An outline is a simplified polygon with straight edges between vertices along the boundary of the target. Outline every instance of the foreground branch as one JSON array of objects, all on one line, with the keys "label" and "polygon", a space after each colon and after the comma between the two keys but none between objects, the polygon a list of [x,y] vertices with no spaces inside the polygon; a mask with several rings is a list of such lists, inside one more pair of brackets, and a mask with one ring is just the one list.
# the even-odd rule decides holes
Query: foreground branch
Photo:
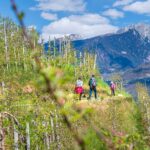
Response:
[{"label": "foreground branch", "polygon": [[[61,109],[63,106],[60,102],[55,94],[55,90],[52,88],[50,79],[43,73],[40,72],[42,70],[42,66],[40,61],[38,57],[34,56],[36,57],[34,57],[35,61],[40,68],[40,70],[39,71],[45,79],[47,88],[48,93],[49,92],[51,99],[55,101],[56,105],[60,107]],[[68,128],[73,134],[73,136],[76,141],[81,148],[83,150],[85,150],[85,145],[84,141],[79,135],[73,128],[71,123],[68,118],[67,116],[68,115],[62,114],[63,120],[65,124],[66,124]],[[23,33],[30,45],[32,49],[34,49],[34,45],[29,37],[28,37],[25,27],[23,20],[20,16],[20,14],[18,10],[16,5],[15,0],[10,0],[11,4],[16,16],[17,16],[18,19],[22,29]]]}]

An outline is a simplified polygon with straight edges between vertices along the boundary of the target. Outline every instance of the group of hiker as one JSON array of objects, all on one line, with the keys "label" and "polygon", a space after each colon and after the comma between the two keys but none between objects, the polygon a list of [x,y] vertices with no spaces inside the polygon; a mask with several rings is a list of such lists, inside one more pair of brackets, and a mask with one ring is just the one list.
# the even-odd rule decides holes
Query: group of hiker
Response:
[{"label": "group of hiker", "polygon": [[[88,83],[89,87],[89,95],[87,99],[90,100],[92,95],[92,92],[94,92],[95,99],[97,99],[97,83],[95,77],[95,75],[92,75],[91,78],[90,78]],[[85,97],[85,94],[83,86],[83,82],[81,78],[82,77],[79,77],[76,82],[75,89],[75,93],[78,94],[79,94],[79,99],[80,101],[83,94],[84,94]],[[111,94],[112,96],[116,96],[115,95],[116,84],[112,81],[111,81],[109,86],[110,86]]]}]

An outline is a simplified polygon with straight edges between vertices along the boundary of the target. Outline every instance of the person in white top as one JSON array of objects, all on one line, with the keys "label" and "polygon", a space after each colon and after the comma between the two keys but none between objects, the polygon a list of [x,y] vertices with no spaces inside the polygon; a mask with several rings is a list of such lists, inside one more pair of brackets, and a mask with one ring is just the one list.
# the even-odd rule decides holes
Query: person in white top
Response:
[{"label": "person in white top", "polygon": [[82,87],[83,85],[83,80],[82,82],[81,78],[78,78],[77,82],[76,83],[77,88],[78,87]]},{"label": "person in white top", "polygon": [[83,93],[83,80],[82,82],[81,78],[80,76],[76,82],[75,91],[76,94],[79,94],[79,99],[80,101]]}]

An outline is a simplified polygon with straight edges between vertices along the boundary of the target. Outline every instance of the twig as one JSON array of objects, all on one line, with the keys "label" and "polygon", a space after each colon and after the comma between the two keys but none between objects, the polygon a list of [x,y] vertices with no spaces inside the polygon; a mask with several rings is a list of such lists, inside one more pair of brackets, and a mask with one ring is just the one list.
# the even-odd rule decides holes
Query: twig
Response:
[{"label": "twig", "polygon": [[[83,150],[85,150],[85,145],[84,141],[73,128],[71,123],[68,119],[68,117],[64,114],[62,114],[63,119],[65,124],[66,124],[68,128],[73,134],[73,136],[76,141],[81,148]],[[20,14],[18,10],[16,5],[15,0],[10,0],[11,4],[16,16],[17,16],[18,19],[22,29],[24,35],[28,41],[32,49],[34,49],[34,45],[28,36],[26,31],[24,23],[22,18],[20,18]],[[61,108],[63,105],[61,104],[57,98],[56,94],[55,96],[55,91],[52,87],[51,85],[51,81],[49,79],[45,74],[40,72],[43,76],[45,78],[47,89],[49,93],[51,98],[54,100],[55,100],[56,104]],[[34,58],[36,63],[37,63],[40,68],[41,71],[42,67],[42,66],[40,61],[38,57],[36,55]]]}]

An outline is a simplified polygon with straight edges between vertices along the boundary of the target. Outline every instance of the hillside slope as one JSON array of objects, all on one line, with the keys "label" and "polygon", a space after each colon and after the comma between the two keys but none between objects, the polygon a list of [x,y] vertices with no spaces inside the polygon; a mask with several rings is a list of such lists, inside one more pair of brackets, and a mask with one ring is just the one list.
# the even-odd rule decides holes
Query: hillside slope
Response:
[{"label": "hillside slope", "polygon": [[[142,111],[131,97],[122,89],[117,88],[117,96],[111,97],[109,87],[101,78],[99,71],[96,67],[95,56],[86,52],[84,56],[80,57],[76,56],[76,51],[70,47],[70,43],[68,41],[63,49],[63,53],[56,53],[55,49],[47,55],[41,46],[37,44],[37,37],[36,31],[32,30],[28,33],[32,41],[28,42],[22,35],[21,28],[10,21],[6,19],[7,27],[5,37],[7,40],[0,39],[0,44],[2,51],[0,51],[0,69],[1,73],[0,80],[0,147],[2,149],[12,150],[12,148],[21,150],[28,149],[38,149],[42,150],[46,149],[77,150],[91,150],[95,149],[98,150],[133,149],[134,146],[137,150],[145,149],[149,149],[148,124],[146,111]],[[92,73],[97,77],[98,100],[87,101],[88,91],[88,80]],[[74,94],[74,84],[79,76],[81,76],[84,82],[84,86],[86,97],[79,101],[78,96]],[[35,47],[29,46],[34,40]],[[144,95],[140,88],[141,98]],[[141,100],[141,105],[146,106]],[[9,45],[9,50],[5,45]]]}]

